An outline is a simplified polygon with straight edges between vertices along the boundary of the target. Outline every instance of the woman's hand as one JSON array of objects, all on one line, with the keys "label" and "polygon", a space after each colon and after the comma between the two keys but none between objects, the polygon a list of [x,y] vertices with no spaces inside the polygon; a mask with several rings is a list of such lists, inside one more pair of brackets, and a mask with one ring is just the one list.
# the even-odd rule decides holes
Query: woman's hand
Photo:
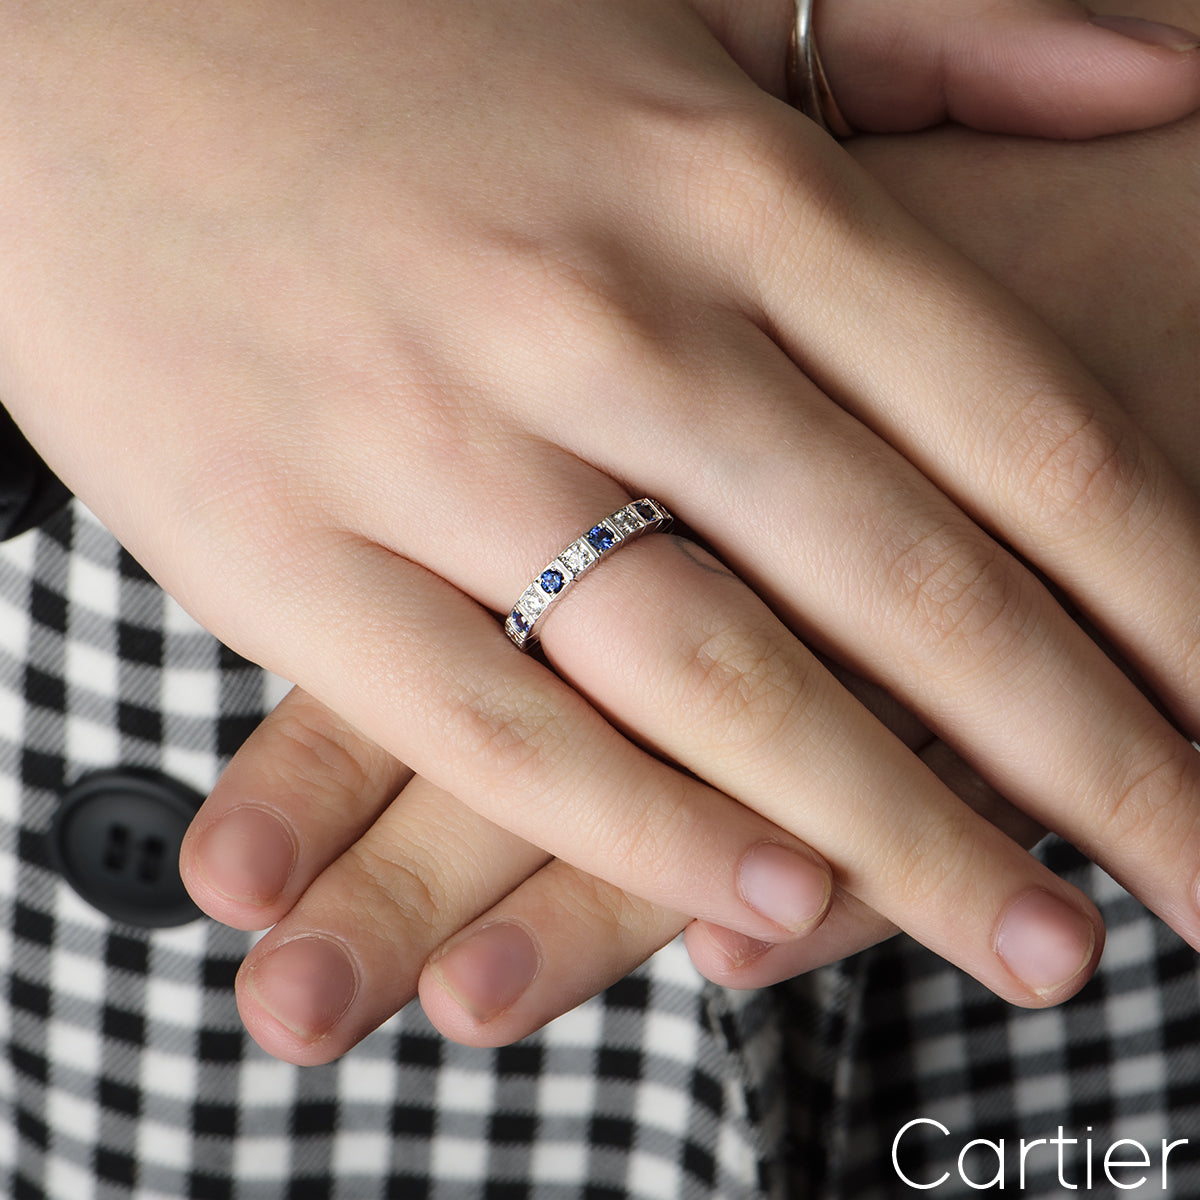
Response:
[{"label": "woman's hand", "polygon": [[[281,923],[252,951],[238,983],[246,1024],[271,1052],[302,1062],[322,1061],[343,1051],[419,993],[431,1018],[445,1034],[473,1044],[500,1044],[524,1035],[633,967],[684,924],[683,917],[644,904],[545,856],[418,780],[389,802],[411,776],[315,702],[296,691],[237,756],[193,828],[184,857],[185,875],[196,897],[212,915],[246,929]],[[1194,335],[1200,290],[1195,258],[1179,253],[1200,221],[1200,118],[1160,133],[1073,147],[944,131],[914,139],[862,139],[855,155],[915,212],[1039,308],[1168,451],[1190,488],[1200,495],[1199,340]],[[712,979],[734,986],[761,986],[840,957],[892,932],[892,925],[838,891],[828,918],[807,939],[770,945],[697,921],[686,935],[693,959]],[[955,792],[1021,844],[1031,845],[1041,831],[997,796],[956,755],[868,688],[859,693]],[[304,956],[319,964],[329,938],[342,944],[349,958],[331,957],[355,992],[347,1004],[303,979]],[[1132,173],[1146,183],[1134,193],[1126,185]]]},{"label": "woman's hand", "polygon": [[[711,977],[736,986],[759,986],[849,954],[894,932],[894,926],[839,889],[822,924],[805,939],[769,944],[654,906],[544,854],[408,771],[297,688],[285,699],[236,755],[190,829],[180,860],[192,896],[211,916],[237,928],[273,928],[250,952],[238,979],[239,1005],[247,1027],[264,1048],[290,1061],[309,1064],[335,1058],[420,993],[429,1017],[446,1035],[471,1044],[504,1044],[518,1039],[622,977],[688,925],[688,944],[697,964]],[[949,788],[1023,845],[1032,845],[1042,831],[983,784],[956,756],[869,688],[847,680],[909,742]]]},{"label": "woman's hand", "polygon": [[[1200,518],[1192,497],[1093,379],[1017,303],[920,227],[833,144],[739,70],[697,12],[684,3],[427,0],[294,5],[136,6],[101,0],[64,22],[35,4],[5,18],[0,126],[7,161],[0,182],[0,388],[34,443],[159,579],[230,645],[292,679],[437,787],[549,853],[642,899],[769,941],[787,940],[825,915],[831,866],[839,885],[1018,1003],[1046,1003],[1076,988],[1096,957],[1095,910],[961,801],[852,697],[813,655],[824,650],[899,697],[1021,808],[1078,841],[1198,944],[1193,828],[1200,775],[1188,745],[1076,627],[1010,547],[1050,577],[1113,639],[1182,723],[1200,728]],[[545,562],[594,521],[641,493],[662,498],[717,557],[681,540],[646,538],[591,575],[546,626],[546,665],[512,650],[497,621]],[[1166,78],[1195,58],[1133,44]]]},{"label": "woman's hand", "polygon": [[[896,4],[886,0],[816,0],[814,16],[818,43],[839,107],[853,128],[877,133],[914,131],[950,121],[978,130],[1056,138],[1081,138],[1147,128],[1187,115],[1200,103],[1194,53],[1200,38],[1191,31],[1197,16],[1188,0],[1094,0],[1086,7],[1071,0],[1030,0],[998,5],[981,0],[924,0],[915,4]],[[780,32],[793,17],[794,0],[733,5],[726,0],[696,0],[695,6],[736,59],[765,90],[782,95]]]}]

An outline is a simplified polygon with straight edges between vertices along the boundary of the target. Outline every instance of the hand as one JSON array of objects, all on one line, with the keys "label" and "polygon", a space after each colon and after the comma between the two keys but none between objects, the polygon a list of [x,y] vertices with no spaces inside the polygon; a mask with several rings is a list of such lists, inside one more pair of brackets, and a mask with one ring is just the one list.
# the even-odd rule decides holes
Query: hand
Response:
[{"label": "hand", "polygon": [[[404,770],[316,702],[295,691],[236,757],[190,833],[183,860],[191,891],[212,915],[244,928],[279,924],[253,951],[239,980],[240,1003],[249,1028],[269,1050],[296,1061],[321,1061],[339,1054],[420,992],[430,1017],[445,1034],[473,1044],[500,1044],[521,1037],[626,972],[682,928],[685,919],[619,893],[497,829]],[[1160,134],[1075,148],[944,131],[921,138],[860,140],[854,153],[911,207],[1041,309],[1170,451],[1181,474],[1200,495],[1200,430],[1195,421],[1195,379],[1200,378],[1200,341],[1174,332],[1188,327],[1200,284],[1192,259],[1174,252],[1200,218],[1200,195],[1184,186],[1200,160],[1200,118]],[[828,919],[806,939],[771,946],[698,921],[686,931],[692,956],[709,977],[732,986],[761,986],[842,956],[892,932],[890,924],[839,891]],[[958,795],[1021,843],[1030,846],[1041,831],[1006,804],[949,750],[867,688],[859,693]],[[341,941],[350,951],[354,997],[347,1004],[299,979],[306,952],[323,950],[313,933]],[[1072,181],[1086,181],[1070,209],[1051,203]],[[1148,185],[1132,195],[1126,185],[1133,161]],[[446,941],[459,952],[429,964]],[[533,963],[532,982],[517,972]]]},{"label": "hand", "polygon": [[[239,1005],[247,1027],[265,1049],[302,1065],[323,1062],[344,1052],[420,993],[429,1016],[444,1034],[471,1044],[499,1045],[518,1039],[619,979],[689,924],[681,915],[651,905],[547,856],[408,771],[296,688],[237,753],[188,833],[180,861],[190,892],[210,915],[237,928],[274,928],[251,951],[238,978]],[[738,986],[758,986],[853,952],[894,932],[894,927],[839,890],[822,925],[805,940],[769,945],[702,922],[691,922],[687,937],[697,964],[715,979]],[[952,790],[1022,845],[1032,845],[1043,832],[984,785],[943,743],[933,741],[872,689],[847,681],[909,741],[926,743],[920,757]]]},{"label": "hand", "polygon": [[[393,809],[386,803],[407,776],[320,706],[296,692],[237,756],[192,830],[183,864],[193,892],[212,915],[248,929],[283,922],[252,952],[238,984],[243,1013],[252,1032],[273,1052],[303,1062],[337,1055],[418,993],[441,1031],[473,1044],[498,1044],[518,1038],[630,969],[680,927],[683,919],[618,893],[494,830],[462,806],[422,784],[407,788]],[[1177,469],[1200,495],[1200,430],[1195,419],[1200,340],[1184,336],[1200,287],[1192,259],[1175,252],[1200,217],[1200,196],[1186,185],[1200,158],[1200,119],[1161,134],[1074,148],[943,131],[920,139],[859,141],[854,152],[917,212],[1037,304],[1172,453]],[[769,946],[699,922],[688,928],[688,948],[709,977],[733,986],[761,986],[842,956],[891,932],[891,925],[839,893],[829,918],[805,940]],[[273,952],[316,932],[342,941],[351,950],[357,991],[352,1004],[337,1014],[296,982],[295,972],[275,975]],[[943,743],[933,742],[921,754],[950,787],[1021,843],[1031,845],[1039,831],[989,790]],[[533,937],[538,974],[515,1000],[519,977],[504,972],[484,937],[457,957],[457,982],[427,961],[447,939],[462,947],[474,932],[495,930],[500,948],[511,953],[511,922]],[[862,694],[911,746],[923,744],[921,730],[864,688]],[[1148,186],[1131,195],[1126,184],[1133,163]],[[1069,186],[1079,200],[1068,209],[1052,202]],[[289,1031],[270,1015],[286,998]],[[278,866],[271,879],[264,870],[263,849]],[[460,939],[459,926],[479,917]]]},{"label": "hand", "polygon": [[[1185,933],[1198,939],[1185,827],[1200,781],[1188,747],[973,516],[1067,589],[1189,727],[1197,726],[1195,624],[1200,528],[1193,500],[1099,387],[1022,309],[915,224],[822,136],[749,82],[687,6],[426,3],[311,7],[300,29],[270,6],[128,9],[113,0],[64,25],[23,16],[8,39],[0,121],[13,161],[0,186],[6,396],[37,445],[171,591],[232,646],[292,678],[425,778],[550,852],[649,901],[772,941],[819,922],[829,896],[825,865],[800,839],[816,840],[844,888],[1017,1002],[1043,1003],[1076,987],[1096,955],[1095,910],[957,799],[827,673],[794,632],[898,694],[1023,809],[1078,839]],[[738,575],[686,543],[647,539],[597,572],[548,626],[544,646],[559,676],[506,645],[494,618],[562,545],[630,494],[662,496]],[[1167,75],[1195,57],[1138,48]],[[1035,951],[1061,934],[1069,952],[1048,965]]]}]

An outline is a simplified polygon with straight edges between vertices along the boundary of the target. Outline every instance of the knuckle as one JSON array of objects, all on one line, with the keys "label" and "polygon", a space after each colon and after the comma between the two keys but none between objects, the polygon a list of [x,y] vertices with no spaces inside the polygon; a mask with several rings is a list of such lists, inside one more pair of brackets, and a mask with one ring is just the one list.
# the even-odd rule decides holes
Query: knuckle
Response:
[{"label": "knuckle", "polygon": [[737,269],[737,263],[729,258],[729,247],[736,247],[740,260],[747,249],[754,263],[770,262],[786,238],[790,263],[803,248],[803,238],[819,230],[861,228],[862,199],[825,138],[807,135],[793,117],[751,90],[734,94],[724,89],[718,97],[684,106],[656,106],[644,114],[631,150],[639,156],[639,178],[646,178],[647,152],[657,168],[652,175],[661,182],[648,197],[650,227],[661,224],[662,211],[673,209],[693,244],[708,261]]},{"label": "knuckle", "polygon": [[[719,155],[705,199],[707,221],[721,221],[721,232],[750,247],[755,263],[800,262],[806,271],[819,270],[823,255],[832,248],[848,252],[853,248],[852,230],[860,227],[861,203],[847,184],[844,173],[833,168],[821,143],[795,137],[795,129],[768,122],[743,123],[736,129],[726,128],[718,144]],[[839,253],[839,261],[844,264],[849,260]],[[738,228],[728,227],[736,219]]]},{"label": "knuckle", "polygon": [[784,630],[765,623],[729,623],[711,629],[687,647],[683,668],[678,674],[677,699],[688,726],[702,728],[707,739],[717,741],[726,751],[745,757],[773,740],[796,718],[798,705],[807,690],[806,685],[813,661],[797,655],[786,643]]},{"label": "knuckle", "polygon": [[[482,306],[480,326],[488,330],[486,346],[499,351],[486,366],[502,386],[497,390],[521,397],[527,405],[532,383],[541,383],[559,411],[565,404],[573,413],[585,404],[594,405],[596,394],[645,393],[646,375],[677,374],[687,363],[682,348],[690,341],[705,306],[681,283],[677,272],[668,273],[624,238],[555,230],[537,234],[507,235],[491,252],[504,285],[471,302]],[[545,354],[548,344],[557,348],[553,356]]]},{"label": "knuckle", "polygon": [[1095,819],[1088,822],[1089,835],[1098,846],[1120,847],[1147,843],[1147,831],[1153,830],[1153,842],[1162,845],[1187,845],[1195,835],[1197,819],[1196,798],[1200,791],[1200,757],[1189,751],[1180,754],[1173,746],[1164,745],[1158,753],[1148,757],[1141,757],[1123,769],[1093,807],[1098,810]]},{"label": "knuckle", "polygon": [[301,784],[308,793],[340,808],[345,797],[356,797],[375,790],[385,778],[391,779],[394,764],[384,752],[349,730],[335,730],[330,723],[330,716],[313,703],[277,711],[271,721],[271,760],[277,773],[286,775],[292,789]]},{"label": "knuckle", "polygon": [[[388,854],[365,838],[354,847],[351,858],[353,881],[351,890],[355,913],[379,923],[385,940],[394,940],[399,930],[416,942],[438,927],[440,915],[448,910],[449,891],[445,869],[429,869],[429,864],[418,864],[415,859]],[[364,903],[365,896],[371,896],[369,902]]]},{"label": "knuckle", "polygon": [[919,538],[906,537],[885,565],[885,592],[899,619],[906,642],[924,655],[946,650],[960,661],[987,661],[993,665],[999,648],[1030,626],[1033,609],[1031,581],[997,544],[974,533],[943,527]]},{"label": "knuckle", "polygon": [[1061,394],[1043,391],[1026,400],[1013,427],[1012,461],[1019,472],[1018,493],[1026,498],[1031,515],[1044,529],[1059,530],[1083,527],[1094,530],[1098,522],[1112,521],[1126,515],[1145,491],[1146,479],[1137,439],[1121,432],[1099,414],[1064,400]]},{"label": "knuckle", "polygon": [[577,928],[589,930],[609,944],[612,938],[645,926],[656,909],[653,905],[594,876],[567,867],[570,872],[564,886],[556,895],[556,918]]},{"label": "knuckle", "polygon": [[458,761],[469,766],[476,764],[489,780],[505,779],[516,788],[552,771],[571,737],[564,726],[567,719],[547,695],[537,689],[511,684],[503,680],[490,684],[478,683],[474,688],[461,683],[453,699],[444,710],[442,740]]}]

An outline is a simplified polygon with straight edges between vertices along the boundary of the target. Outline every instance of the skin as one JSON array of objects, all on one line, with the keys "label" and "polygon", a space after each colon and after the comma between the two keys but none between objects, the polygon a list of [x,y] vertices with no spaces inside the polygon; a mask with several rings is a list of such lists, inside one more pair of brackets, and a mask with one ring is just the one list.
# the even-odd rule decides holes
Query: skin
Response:
[{"label": "skin", "polygon": [[[624,973],[684,926],[682,918],[638,901],[479,821],[468,809],[418,779],[411,782],[395,805],[386,803],[408,772],[298,691],[237,756],[194,828],[184,860],[192,890],[214,915],[247,928],[282,922],[251,955],[238,984],[247,1025],[270,1050],[304,1062],[335,1055],[418,993],[442,1032],[473,1044],[497,1044],[520,1037]],[[1200,372],[1200,279],[1178,247],[1189,243],[1200,207],[1200,118],[1160,131],[1083,147],[984,137],[951,128],[907,139],[859,139],[853,154],[929,224],[1039,310],[1162,445],[1189,486],[1200,495],[1200,428],[1195,420]],[[700,921],[687,924],[688,947],[701,970],[726,986],[762,986],[841,956],[891,933],[891,925],[840,891],[825,922],[808,939],[772,946]],[[355,997],[321,1030],[300,1001],[291,1010],[301,1030],[286,1028],[263,1004],[261,979],[275,949],[316,932],[342,940],[355,954]],[[952,788],[1025,845],[1041,831],[1009,806],[942,743],[934,741],[922,753]],[[490,951],[512,953],[511,924],[531,937],[538,971],[532,983],[513,999]],[[859,692],[914,745],[923,735],[879,694]],[[244,854],[212,834],[224,820],[233,827],[246,813]],[[274,874],[263,869],[262,849],[278,846],[282,828],[289,851],[272,859]],[[257,830],[252,823],[268,810],[280,824]],[[446,976],[446,958],[458,947],[457,975]],[[1131,171],[1145,186],[1129,189]],[[572,948],[589,945],[584,962]]]},{"label": "skin", "polygon": [[[687,5],[423,2],[308,5],[303,24],[264,4],[136,7],[110,0],[64,24],[39,3],[5,9],[0,129],[9,159],[0,188],[0,389],[35,445],[172,593],[235,648],[286,675],[411,769],[484,820],[634,897],[765,941],[784,941],[822,921],[836,892],[882,913],[1017,1003],[1047,1003],[1074,991],[1096,960],[1101,934],[1094,909],[957,796],[825,667],[819,652],[895,695],[1025,812],[1077,839],[1185,936],[1200,943],[1193,834],[1200,770],[1186,740],[1081,631],[1027,560],[1108,636],[1187,729],[1200,727],[1200,514],[1193,495],[1096,380],[1021,306],[916,222],[831,142],[773,97],[787,11],[765,4],[758,23]],[[900,79],[915,124],[950,114],[982,125],[1076,134],[1138,126],[1196,105],[1200,71],[1195,49],[1149,46],[1088,24],[1079,10],[1035,9],[1032,36],[1001,37],[1023,88],[1005,96],[1002,69],[969,86],[974,36],[998,10],[891,17],[867,7],[846,20],[876,53],[910,42],[944,70]],[[595,574],[546,629],[546,662],[513,654],[494,620],[557,549],[633,493],[660,496],[716,554],[677,539],[647,538]],[[272,1011],[310,1060],[336,1051],[364,982],[343,931],[328,929],[275,958],[276,1001],[308,994],[309,1011]],[[1117,77],[1124,110],[1078,113],[1073,87]],[[904,106],[848,88],[851,120]],[[1059,93],[1027,112],[1027,74]],[[508,857],[506,891],[538,865]],[[830,67],[857,47],[830,30]],[[366,826],[378,796],[340,818]]]},{"label": "skin", "polygon": [[[826,920],[806,938],[780,945],[761,942],[645,904],[517,840],[418,778],[389,803],[410,773],[298,690],[236,756],[190,833],[183,864],[192,892],[215,917],[249,929],[280,922],[252,952],[239,979],[239,998],[248,1027],[269,1050],[306,1063],[337,1055],[419,992],[428,1013],[444,1034],[472,1044],[501,1044],[520,1037],[620,977],[686,926],[691,956],[708,977],[729,986],[763,986],[835,959],[889,935],[895,927],[839,889]],[[915,212],[1042,311],[1163,445],[1188,485],[1200,495],[1200,428],[1196,421],[1200,372],[1200,283],[1189,255],[1180,254],[1200,219],[1200,117],[1165,130],[1081,147],[984,137],[951,128],[905,139],[859,139],[852,152]],[[315,934],[338,941],[354,955],[356,994],[325,1028],[301,996],[290,997],[297,1028],[286,1028],[264,1003],[274,951]],[[932,741],[882,695],[857,684],[863,699],[908,740],[958,794],[1024,845],[1032,845],[1042,831],[1008,804],[943,743]],[[513,953],[510,925],[530,936],[537,976],[515,999],[493,956]],[[446,962],[457,947],[459,959],[448,977]],[[1147,186],[1128,189],[1132,170]],[[269,812],[274,825],[255,826]]]}]

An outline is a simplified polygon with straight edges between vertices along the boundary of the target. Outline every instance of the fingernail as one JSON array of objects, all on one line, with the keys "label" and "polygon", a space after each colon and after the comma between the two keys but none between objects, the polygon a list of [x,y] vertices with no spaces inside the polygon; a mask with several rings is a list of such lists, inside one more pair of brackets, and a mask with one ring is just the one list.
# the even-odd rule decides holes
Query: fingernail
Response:
[{"label": "fingernail", "polygon": [[1012,972],[1037,994],[1044,995],[1057,991],[1077,976],[1090,961],[1095,947],[1095,929],[1083,914],[1048,892],[1035,890],[1019,898],[1004,915],[996,936],[995,950]]},{"label": "fingernail", "polygon": [[753,848],[742,858],[738,872],[738,885],[742,898],[751,908],[791,933],[801,933],[825,913],[831,894],[831,877],[818,864],[778,844],[764,843]]},{"label": "fingernail", "polygon": [[1184,52],[1200,48],[1200,36],[1182,28],[1134,17],[1094,14],[1089,18],[1092,24],[1148,45]]},{"label": "fingernail", "polygon": [[232,810],[205,830],[197,843],[196,864],[208,882],[225,896],[238,902],[265,905],[277,899],[287,883],[295,866],[296,850],[293,838],[281,820],[268,810],[247,806]]},{"label": "fingernail", "polygon": [[314,1041],[328,1033],[348,1009],[357,991],[357,975],[346,951],[337,943],[326,938],[309,936],[287,942],[255,964],[248,973],[246,983],[257,1002],[279,1022],[305,1041]]},{"label": "fingernail", "polygon": [[486,1023],[508,1009],[524,994],[539,972],[541,965],[540,954],[530,934],[522,926],[508,922],[498,922],[483,927],[453,945],[431,963],[431,970],[454,999],[480,1023]]}]

